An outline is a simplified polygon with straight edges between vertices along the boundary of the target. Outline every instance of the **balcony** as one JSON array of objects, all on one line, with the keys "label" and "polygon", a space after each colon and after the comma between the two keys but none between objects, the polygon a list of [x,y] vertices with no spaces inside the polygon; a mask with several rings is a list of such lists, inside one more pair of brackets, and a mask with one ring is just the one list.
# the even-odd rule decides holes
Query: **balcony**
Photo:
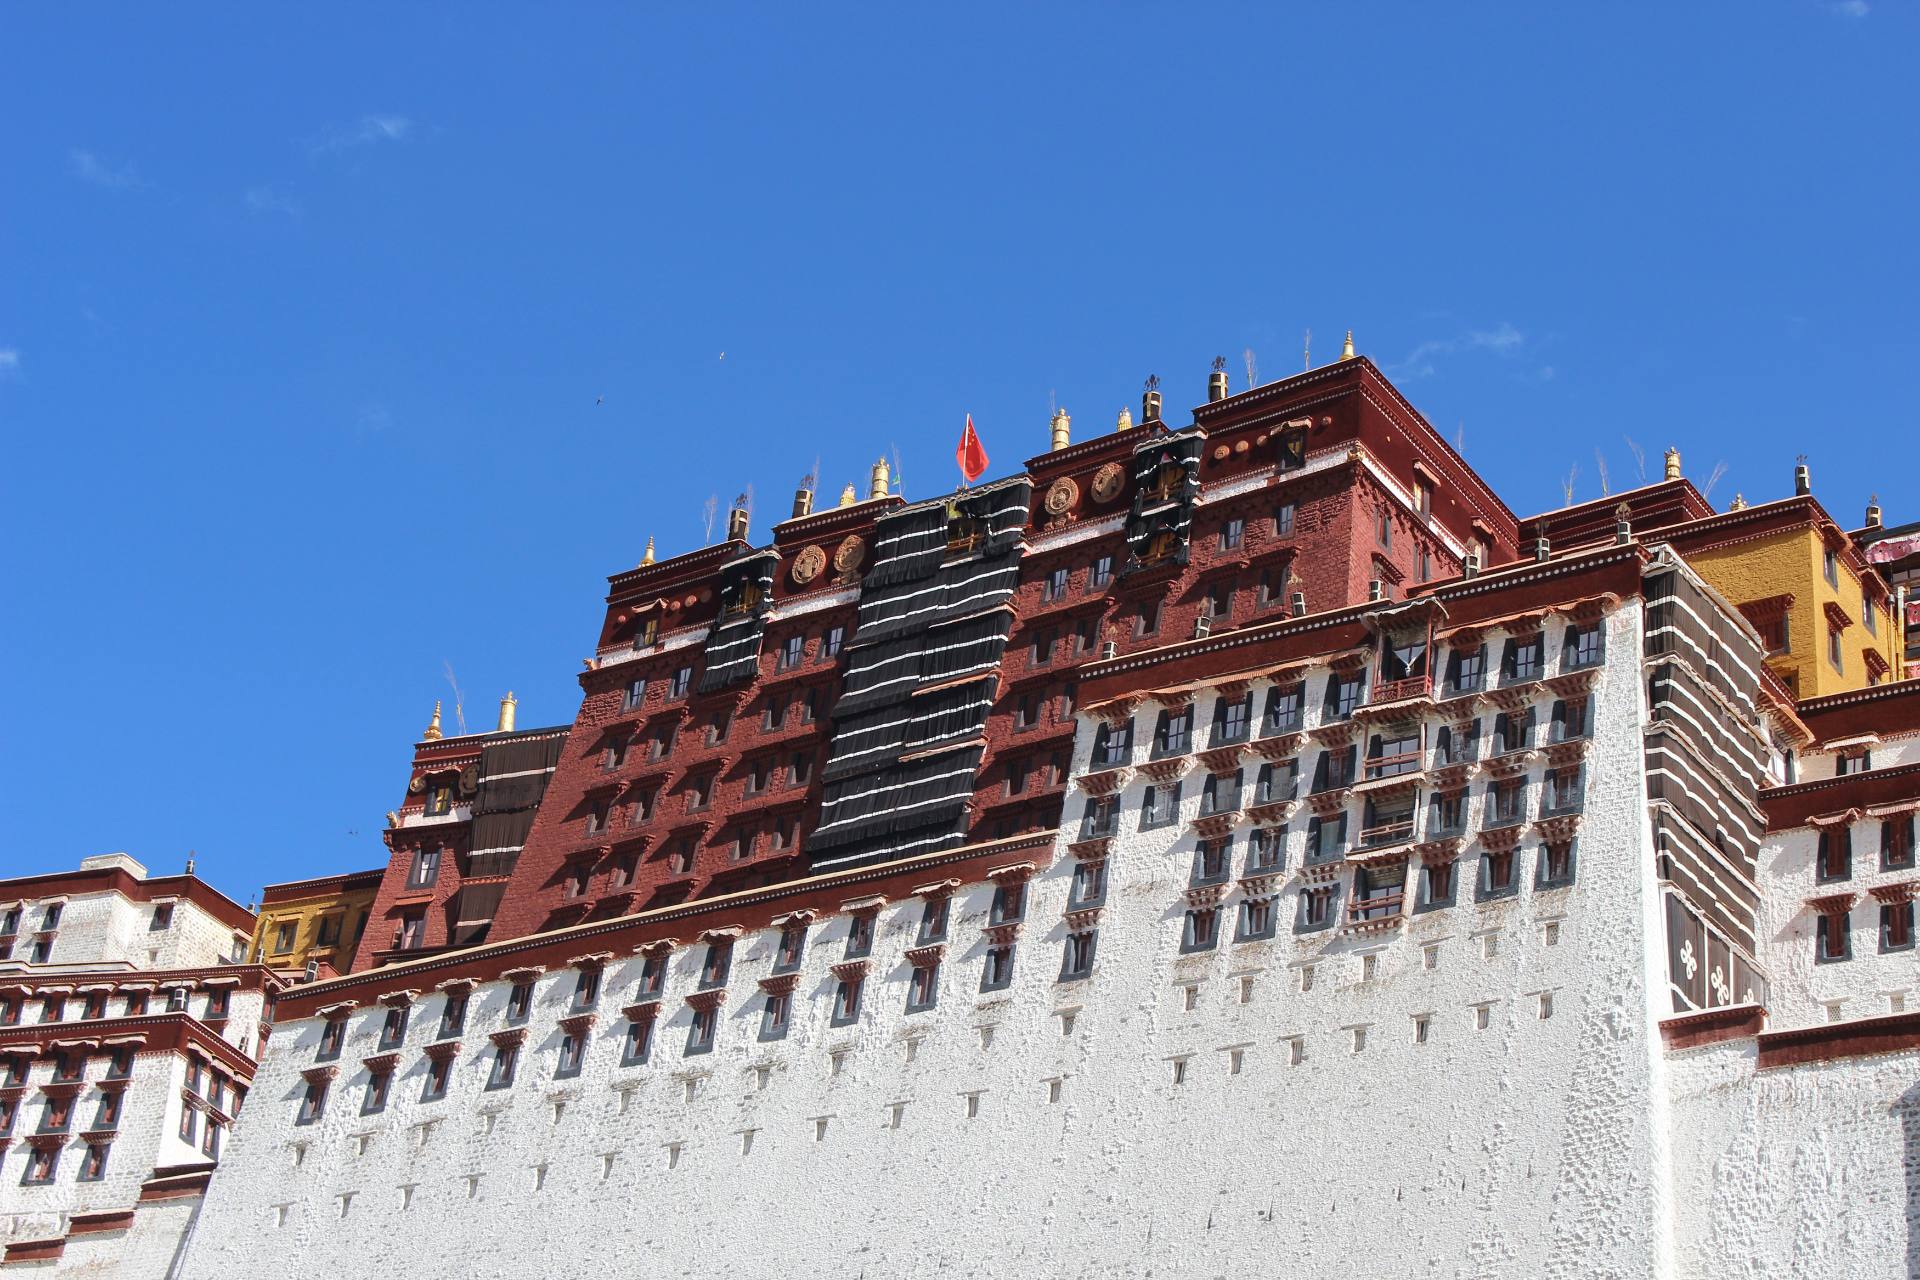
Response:
[{"label": "balcony", "polygon": [[1349,901],[1345,925],[1348,930],[1358,932],[1384,930],[1403,923],[1406,896],[1403,890],[1372,897],[1354,897]]},{"label": "balcony", "polygon": [[1387,817],[1371,826],[1365,827],[1360,832],[1359,843],[1362,848],[1374,848],[1405,843],[1412,840],[1416,824],[1413,814],[1409,813],[1404,816]]},{"label": "balcony", "polygon": [[1372,689],[1366,705],[1375,706],[1419,699],[1431,699],[1433,686],[1431,675],[1423,674],[1398,680],[1381,682]]},{"label": "balcony", "polygon": [[1417,772],[1421,769],[1422,751],[1417,747],[1413,749],[1367,758],[1366,763],[1366,778],[1370,781],[1384,779]]}]

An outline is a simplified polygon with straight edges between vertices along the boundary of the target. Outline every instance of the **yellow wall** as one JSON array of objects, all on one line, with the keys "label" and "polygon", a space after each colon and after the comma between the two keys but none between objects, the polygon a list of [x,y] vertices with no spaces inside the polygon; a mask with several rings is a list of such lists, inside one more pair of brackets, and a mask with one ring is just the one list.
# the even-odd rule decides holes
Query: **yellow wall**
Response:
[{"label": "yellow wall", "polygon": [[[304,969],[309,958],[319,958],[343,973],[347,969],[359,931],[363,928],[378,889],[377,882],[361,887],[328,891],[281,900],[275,897],[270,889],[259,913],[251,949],[252,960],[279,969]],[[320,942],[322,921],[330,917],[340,920],[338,940],[323,947]],[[278,947],[282,924],[294,924],[292,947]]]},{"label": "yellow wall", "polygon": [[[1803,699],[1865,688],[1870,682],[1863,651],[1873,649],[1887,662],[1889,681],[1897,668],[1894,641],[1895,626],[1888,601],[1876,601],[1876,631],[1867,629],[1860,581],[1841,554],[1836,567],[1837,588],[1828,584],[1824,570],[1826,543],[1817,530],[1801,527],[1730,545],[1688,553],[1686,558],[1704,579],[1737,605],[1789,594],[1794,598],[1787,617],[1788,651],[1769,658],[1769,665]],[[1829,658],[1828,623],[1825,604],[1836,603],[1852,622],[1841,635],[1841,668],[1836,670]]]}]

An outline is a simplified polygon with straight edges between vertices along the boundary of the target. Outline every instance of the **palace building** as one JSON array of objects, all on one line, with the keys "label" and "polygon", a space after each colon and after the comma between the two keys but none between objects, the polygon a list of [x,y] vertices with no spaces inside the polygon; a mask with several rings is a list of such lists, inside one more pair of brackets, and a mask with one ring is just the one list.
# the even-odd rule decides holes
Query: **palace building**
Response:
[{"label": "palace building", "polygon": [[816,510],[811,477],[761,543],[737,503],[722,543],[613,574],[572,724],[520,732],[510,694],[495,732],[444,737],[438,712],[413,753],[380,873],[274,887],[257,936],[307,967],[278,994],[248,1106],[172,1273],[201,1280],[291,1257],[320,1275],[382,1267],[421,1277],[605,1271],[778,1277],[818,1264],[864,1276],[1106,1276],[1369,1273],[1371,1256],[1432,1275],[1905,1276],[1920,1253],[1920,1015],[1913,947],[1920,682],[1906,680],[1903,598],[1865,534],[1840,531],[1799,469],[1791,497],[1716,512],[1669,454],[1663,479],[1598,501],[1519,518],[1352,345],[1336,363],[1234,395],[1218,362],[1190,423],[1168,422],[1157,380],[1109,432],[1077,443],[1065,412],[1018,474],[908,502],[877,464],[867,492]]},{"label": "palace building", "polygon": [[1,1266],[61,1274],[161,1276],[178,1254],[253,1078],[278,978],[246,960],[254,916],[193,875],[154,876],[125,853],[86,857],[75,872],[0,880],[0,1226]]}]

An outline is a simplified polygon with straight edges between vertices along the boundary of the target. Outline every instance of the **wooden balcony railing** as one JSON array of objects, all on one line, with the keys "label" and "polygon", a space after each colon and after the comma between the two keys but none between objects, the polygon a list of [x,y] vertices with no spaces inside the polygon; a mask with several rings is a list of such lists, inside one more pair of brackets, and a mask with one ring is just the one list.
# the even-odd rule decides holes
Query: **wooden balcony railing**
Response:
[{"label": "wooden balcony railing", "polygon": [[1431,675],[1422,675],[1394,681],[1381,682],[1373,688],[1369,702],[1373,704],[1389,703],[1430,696],[1432,691]]}]

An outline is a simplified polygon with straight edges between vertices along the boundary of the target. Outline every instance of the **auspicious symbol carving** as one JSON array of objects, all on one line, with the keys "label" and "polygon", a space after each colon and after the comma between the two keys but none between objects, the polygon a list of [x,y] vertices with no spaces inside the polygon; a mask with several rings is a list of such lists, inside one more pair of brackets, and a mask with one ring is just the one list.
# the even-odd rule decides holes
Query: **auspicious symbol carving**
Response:
[{"label": "auspicious symbol carving", "polygon": [[464,796],[472,796],[476,793],[479,779],[479,769],[477,764],[471,764],[462,769],[458,781],[459,793]]},{"label": "auspicious symbol carving", "polygon": [[819,545],[809,545],[796,556],[791,569],[791,576],[796,584],[805,585],[815,580],[826,567],[827,555]]},{"label": "auspicious symbol carving", "polygon": [[1117,463],[1110,462],[1097,470],[1091,481],[1091,494],[1096,501],[1103,503],[1111,501],[1118,496],[1124,486],[1125,474],[1121,466]]},{"label": "auspicious symbol carving", "polygon": [[853,575],[864,563],[866,552],[865,542],[857,535],[849,535],[837,547],[833,557],[833,564],[836,571],[844,575]]},{"label": "auspicious symbol carving", "polygon": [[1046,511],[1056,517],[1065,515],[1079,497],[1078,487],[1071,478],[1061,477],[1050,486],[1045,495],[1044,504]]}]

